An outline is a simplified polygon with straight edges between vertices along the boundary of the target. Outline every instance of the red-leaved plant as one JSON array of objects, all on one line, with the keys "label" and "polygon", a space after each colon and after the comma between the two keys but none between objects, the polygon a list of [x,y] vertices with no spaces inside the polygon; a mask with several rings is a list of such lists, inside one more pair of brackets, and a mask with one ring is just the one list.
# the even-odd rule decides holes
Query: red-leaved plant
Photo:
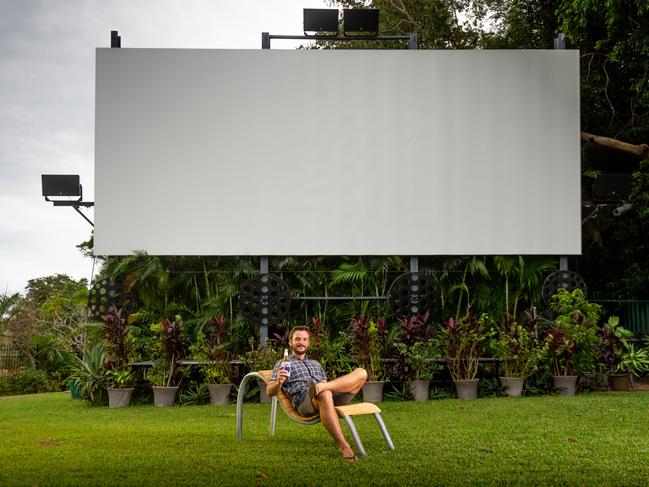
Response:
[{"label": "red-leaved plant", "polygon": [[177,383],[178,377],[177,362],[185,357],[187,352],[187,347],[182,335],[183,329],[183,323],[178,315],[174,321],[163,319],[158,323],[151,326],[152,331],[159,333],[158,351],[161,355],[158,364],[149,376],[155,383],[169,387]]},{"label": "red-leaved plant", "polygon": [[468,309],[465,317],[457,319],[451,318],[447,321],[446,330],[447,363],[451,376],[453,380],[468,380],[473,379],[477,376],[479,359],[483,355],[484,351],[485,331],[483,326],[476,317],[471,309]]}]

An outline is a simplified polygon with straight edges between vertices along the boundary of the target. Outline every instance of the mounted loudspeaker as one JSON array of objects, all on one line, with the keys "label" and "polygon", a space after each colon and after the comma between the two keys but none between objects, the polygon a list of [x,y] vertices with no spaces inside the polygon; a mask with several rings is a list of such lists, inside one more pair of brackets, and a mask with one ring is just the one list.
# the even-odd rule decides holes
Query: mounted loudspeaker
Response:
[{"label": "mounted loudspeaker", "polygon": [[388,293],[388,298],[390,307],[396,317],[412,316],[419,314],[423,314],[433,308],[437,297],[437,288],[434,283],[432,276],[415,273],[405,273],[398,277],[392,284]]},{"label": "mounted loudspeaker", "polygon": [[565,289],[570,292],[574,291],[576,289],[581,289],[583,292],[585,297],[587,297],[587,286],[584,280],[580,275],[573,271],[567,270],[560,270],[554,272],[547,276],[543,283],[542,290],[542,297],[546,305],[549,307],[553,296],[557,293],[559,289]]},{"label": "mounted loudspeaker", "polygon": [[252,322],[258,324],[265,326],[271,326],[280,322],[285,318],[289,311],[291,302],[291,294],[288,285],[280,278],[274,275],[264,273],[255,275],[244,282],[241,288],[239,298],[240,309],[246,318]]}]

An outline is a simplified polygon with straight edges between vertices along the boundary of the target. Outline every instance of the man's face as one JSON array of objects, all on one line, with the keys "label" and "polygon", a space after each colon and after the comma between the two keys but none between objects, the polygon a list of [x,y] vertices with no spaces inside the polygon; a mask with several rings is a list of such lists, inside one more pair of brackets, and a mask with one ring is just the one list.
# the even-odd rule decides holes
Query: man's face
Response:
[{"label": "man's face", "polygon": [[309,332],[301,330],[295,331],[289,344],[292,350],[294,355],[304,355],[308,349],[310,340]]}]

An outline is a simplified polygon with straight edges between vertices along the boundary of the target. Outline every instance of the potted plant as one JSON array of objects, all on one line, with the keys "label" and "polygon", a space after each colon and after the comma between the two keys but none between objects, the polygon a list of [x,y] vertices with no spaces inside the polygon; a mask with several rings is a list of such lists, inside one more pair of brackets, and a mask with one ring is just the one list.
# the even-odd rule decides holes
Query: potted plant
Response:
[{"label": "potted plant", "polygon": [[133,379],[131,371],[127,369],[121,370],[110,370],[106,372],[106,377],[109,408],[120,408],[129,406],[134,387],[132,387]]},{"label": "potted plant", "polygon": [[211,319],[203,330],[198,332],[196,340],[197,345],[193,350],[195,358],[205,361],[201,366],[203,375],[207,381],[210,398],[210,404],[215,405],[223,405],[229,403],[229,396],[233,385],[230,378],[231,369],[230,364],[230,355],[226,348],[225,339],[227,335],[227,328],[225,319],[222,315]]},{"label": "potted plant", "polygon": [[443,367],[434,361],[435,358],[442,358],[436,341],[430,339],[423,341],[417,341],[410,347],[403,343],[398,344],[399,353],[404,363],[408,374],[407,379],[408,388],[416,401],[424,401],[428,399],[428,394],[430,381],[435,373],[440,371]]},{"label": "potted plant", "polygon": [[163,319],[158,323],[151,326],[152,331],[159,334],[159,338],[156,346],[159,358],[148,376],[149,381],[153,383],[154,404],[159,407],[167,407],[173,405],[178,389],[178,385],[180,373],[177,366],[177,362],[185,357],[187,348],[182,335],[183,325],[180,316],[176,316],[175,322]]},{"label": "potted plant", "polygon": [[544,348],[547,352],[550,360],[554,384],[559,394],[570,396],[574,395],[576,391],[576,385],[579,374],[593,371],[597,362],[596,351],[597,338],[594,326],[598,320],[600,307],[596,304],[588,303],[580,289],[570,292],[561,288],[558,293],[554,295],[551,306],[553,310],[557,315],[546,336]]},{"label": "potted plant", "polygon": [[458,319],[450,318],[446,325],[446,346],[447,366],[455,386],[458,398],[463,399],[475,399],[477,394],[478,381],[477,377],[479,361],[484,352],[485,333],[483,325],[475,316],[471,309],[468,309],[465,317]]},{"label": "potted plant", "polygon": [[103,317],[102,333],[107,345],[104,366],[107,371],[106,375],[108,390],[108,400],[110,408],[128,407],[133,391],[133,377],[131,373],[129,364],[132,347],[132,342],[130,338],[126,316],[122,315],[124,310],[111,306]]},{"label": "potted plant", "polygon": [[[529,329],[518,323],[512,315],[508,314],[504,324],[499,330],[497,339],[494,347],[500,361],[502,375],[499,379],[506,394],[512,397],[521,396],[525,379],[538,369],[538,365],[543,355],[542,350],[538,345],[534,335]],[[528,315],[528,326],[533,327],[534,319]]]},{"label": "potted plant", "polygon": [[649,350],[645,347],[636,348],[634,344],[629,344],[628,348],[624,351],[620,362],[617,367],[617,372],[628,374],[626,388],[621,390],[629,390],[629,384],[628,379],[636,377],[643,373],[649,372]]},{"label": "potted plant", "polygon": [[82,351],[81,357],[74,355],[74,362],[71,366],[69,379],[73,381],[74,386],[79,392],[80,396],[94,406],[98,406],[105,402],[106,380],[106,370],[103,366],[105,361],[106,353],[106,344],[102,339],[93,343],[89,343]]},{"label": "potted plant", "polygon": [[619,324],[619,318],[615,316],[611,316],[608,320],[597,332],[599,342],[597,348],[597,352],[603,371],[608,377],[610,386],[612,390],[629,390],[630,384],[630,374],[620,368],[624,356],[630,347],[629,339],[633,337],[633,333]]},{"label": "potted plant", "polygon": [[376,403],[382,401],[383,397],[384,377],[384,368],[381,353],[382,345],[381,340],[381,336],[385,334],[386,329],[384,320],[380,319],[376,321],[371,320],[363,316],[351,319],[350,327],[352,339],[352,353],[354,357],[359,363],[368,373],[368,379],[363,387],[363,401]]},{"label": "potted plant", "polygon": [[[275,364],[280,359],[279,352],[274,349],[271,341],[267,339],[262,345],[256,345],[255,338],[250,338],[249,341],[250,350],[245,353],[243,357],[243,361],[248,371],[253,371],[272,370]],[[271,399],[266,392],[266,385],[263,381],[258,381],[260,396],[260,402],[265,403],[270,403]]]}]

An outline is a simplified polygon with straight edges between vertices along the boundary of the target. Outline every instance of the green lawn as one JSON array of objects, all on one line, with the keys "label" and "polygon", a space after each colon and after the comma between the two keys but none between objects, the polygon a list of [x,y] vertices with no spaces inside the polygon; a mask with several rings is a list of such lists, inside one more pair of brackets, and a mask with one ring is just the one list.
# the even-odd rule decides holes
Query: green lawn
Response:
[{"label": "green lawn", "polygon": [[372,417],[357,417],[356,424],[369,456],[354,465],[343,462],[321,425],[303,426],[292,422],[280,412],[275,439],[268,438],[269,405],[245,404],[244,441],[235,441],[235,407],[189,406],[160,409],[149,406],[137,406],[126,409],[90,408],[84,402],[71,400],[66,392],[28,396],[0,398],[0,485],[299,485],[400,485],[404,484],[447,485],[647,485],[649,479],[649,393],[593,393],[570,398],[545,396],[526,398],[491,398],[472,401],[382,402],[383,416],[397,449],[389,451]]}]

